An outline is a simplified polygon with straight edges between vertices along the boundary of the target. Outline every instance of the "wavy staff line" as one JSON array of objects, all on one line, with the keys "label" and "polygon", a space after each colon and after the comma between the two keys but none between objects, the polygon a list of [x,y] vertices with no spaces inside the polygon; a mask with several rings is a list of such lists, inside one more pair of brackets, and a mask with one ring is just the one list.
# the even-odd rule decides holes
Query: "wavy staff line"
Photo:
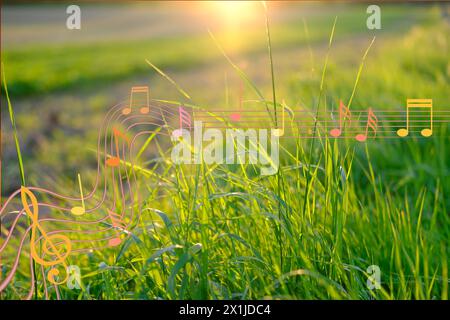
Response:
[{"label": "wavy staff line", "polygon": [[[1,292],[11,280],[16,271],[20,256],[22,252],[23,244],[31,226],[29,226],[21,240],[21,244],[18,251],[14,262],[13,267],[3,283],[2,281]],[[96,181],[93,190],[85,198],[89,198],[94,195],[98,185],[100,173],[100,148],[101,134],[99,133],[97,153],[98,166]],[[99,222],[107,218],[103,218],[93,222],[93,221],[86,222],[57,219],[41,219],[38,221],[47,221],[73,223],[78,225],[80,224],[87,223],[91,224]],[[5,248],[11,238],[12,233],[13,233],[18,221],[23,214],[23,209],[17,216],[10,230],[7,240],[3,243],[1,252]],[[77,199],[78,198],[67,197],[42,188],[33,188],[33,190],[40,191],[62,199],[69,200]],[[81,230],[55,230],[50,233],[67,232],[72,232],[77,233]],[[69,211],[71,209],[54,206],[55,205],[39,204],[42,206],[47,206]],[[18,194],[18,192],[14,192],[5,204],[9,204],[12,198]],[[104,230],[88,231],[86,232],[99,233],[113,228],[109,228]],[[0,211],[0,214],[5,214],[6,206]],[[107,121],[106,127],[108,128],[111,121]],[[33,291],[34,284],[32,283],[30,292]],[[102,241],[111,237],[108,238],[94,239]],[[105,185],[104,194],[106,194],[106,178],[105,181]],[[106,150],[106,134],[105,136],[105,152]],[[105,196],[104,195],[101,202],[102,203],[104,202]],[[123,146],[123,152],[125,155],[125,149]],[[128,189],[132,189],[130,183]],[[122,193],[124,193],[123,188],[122,184]],[[127,178],[129,182],[129,178],[127,173]],[[41,235],[38,241],[42,239]],[[92,242],[94,238],[89,241]]]},{"label": "wavy staff line", "polygon": [[[112,124],[121,121],[120,124],[125,124],[129,121],[142,116],[136,115],[122,119],[124,115],[120,111],[123,105],[119,104],[110,109],[106,115],[98,134],[97,145],[97,170],[96,179],[92,191],[87,194],[83,199],[90,199],[96,194],[101,177],[103,177],[104,186],[101,200],[94,207],[86,212],[94,212],[104,204],[108,197],[108,180],[109,175],[106,160],[108,156],[107,150],[109,149],[112,156],[114,153],[114,143],[113,139],[118,139],[110,135]],[[121,148],[116,150],[117,157],[130,164],[131,168],[130,175],[126,169],[123,176],[121,165],[117,168],[111,168],[111,177],[113,192],[112,202],[114,211],[121,203],[121,210],[120,217],[125,220],[128,200],[132,209],[135,203],[133,188],[137,183],[136,173],[132,151],[137,138],[142,134],[155,133],[158,135],[170,136],[170,133],[166,134],[158,131],[140,131],[133,136],[132,142],[128,149],[128,152],[124,141],[122,141]],[[86,224],[94,224],[102,222],[108,219],[108,214],[103,217],[95,221],[86,221],[55,219],[51,218],[37,220],[41,222],[47,221],[50,222],[71,223],[80,226]],[[78,233],[97,234],[109,231],[116,228],[113,226],[109,228],[101,230],[70,230],[60,229],[51,231],[47,234],[64,233]],[[50,195],[54,197],[68,201],[79,201],[82,199],[64,196],[46,189],[36,187],[30,189]],[[158,111],[163,119],[165,113],[171,117],[177,115],[168,109],[153,106],[151,114],[145,116],[146,119],[153,119],[154,110]],[[11,273],[11,278],[15,274],[22,250],[26,235],[30,231],[31,225],[25,233],[21,240],[21,244]],[[152,122],[142,122],[140,123],[133,123],[127,127],[126,133],[130,132],[132,128],[142,125],[153,125],[160,126],[160,124]],[[83,240],[73,240],[76,244],[89,243],[111,239],[113,237],[105,237],[107,238]],[[60,211],[69,211],[70,208],[59,207],[49,204],[40,204],[43,206],[51,207]],[[18,192],[11,196],[0,211],[0,215],[4,214],[5,207]],[[10,234],[12,234],[22,213],[19,213],[15,220]],[[92,246],[88,248],[76,249],[76,252],[84,252],[87,250],[93,250]],[[127,227],[132,224],[135,217],[133,209],[133,213]],[[1,251],[9,242],[9,238],[3,245]],[[115,189],[117,185],[119,195],[116,196]],[[98,249],[108,248],[108,246],[102,247],[93,247]],[[54,287],[59,298],[57,286]],[[165,123],[165,128],[172,128]],[[37,241],[42,240],[43,236],[40,236]],[[138,204],[140,207],[139,194],[138,194]],[[101,156],[101,149],[103,149],[103,156]],[[34,287],[34,282],[32,285],[32,291]],[[209,114],[212,112],[205,111]],[[130,196],[128,199],[126,195]]]}]

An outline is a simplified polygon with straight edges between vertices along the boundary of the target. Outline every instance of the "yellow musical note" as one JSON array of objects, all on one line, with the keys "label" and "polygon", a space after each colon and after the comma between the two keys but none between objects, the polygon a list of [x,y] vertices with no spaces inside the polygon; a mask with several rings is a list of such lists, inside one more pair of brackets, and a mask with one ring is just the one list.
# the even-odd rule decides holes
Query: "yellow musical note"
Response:
[{"label": "yellow musical note", "polygon": [[78,174],[78,179],[80,191],[81,196],[82,206],[76,206],[71,209],[71,214],[79,216],[85,214],[85,206],[83,192],[82,188],[81,177],[79,173]]},{"label": "yellow musical note", "polygon": [[[69,238],[61,234],[56,234],[48,235],[39,223],[39,211],[37,199],[33,193],[27,187],[21,186],[21,200],[25,211],[32,221],[30,248],[33,259],[39,264],[46,266],[55,266],[62,263],[65,266],[66,276],[62,281],[55,281],[55,277],[59,275],[59,270],[56,268],[52,268],[47,275],[47,279],[52,283],[58,285],[67,281],[68,277],[66,259],[72,251],[72,244]],[[41,258],[36,249],[36,237],[37,229],[39,230],[44,240],[42,244],[42,251],[47,255],[52,256],[56,256],[57,259],[48,261]],[[32,211],[27,199],[28,197],[31,201]],[[58,242],[58,247],[53,243]],[[58,248],[62,244],[62,249]]]},{"label": "yellow musical note", "polygon": [[[409,135],[410,129],[410,109],[429,109],[430,113],[430,124],[429,128],[425,128],[420,131],[421,135],[425,137],[430,137],[433,132],[433,118],[432,103],[432,99],[407,99],[407,105],[406,128],[402,128],[397,131],[397,135],[401,137],[405,137]],[[418,122],[417,120],[416,118],[416,122]]]},{"label": "yellow musical note", "polygon": [[282,107],[282,121],[281,128],[277,128],[273,130],[273,135],[279,137],[283,136],[285,131],[285,103],[283,100]]}]

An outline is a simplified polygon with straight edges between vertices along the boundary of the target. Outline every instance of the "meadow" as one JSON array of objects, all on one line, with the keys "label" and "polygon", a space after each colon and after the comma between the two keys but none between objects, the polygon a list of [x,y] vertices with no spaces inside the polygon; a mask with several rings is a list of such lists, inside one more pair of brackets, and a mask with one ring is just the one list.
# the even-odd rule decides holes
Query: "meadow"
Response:
[{"label": "meadow", "polygon": [[[424,138],[416,134],[404,139],[370,140],[362,144],[350,139],[286,139],[281,142],[280,169],[275,176],[260,176],[256,167],[249,165],[214,165],[178,166],[171,161],[168,146],[151,140],[140,149],[146,157],[134,173],[145,197],[139,219],[124,242],[118,247],[95,251],[70,259],[81,268],[82,288],[73,290],[59,285],[58,294],[64,299],[448,299],[448,265],[450,230],[450,175],[449,124],[436,123],[432,137]],[[448,102],[450,68],[449,23],[443,16],[438,5],[383,5],[383,28],[379,31],[367,30],[365,6],[352,4],[320,5],[285,5],[270,11],[270,44],[268,40],[263,7],[255,7],[256,26],[230,31],[211,28],[212,38],[203,26],[197,31],[138,39],[113,39],[106,41],[23,44],[2,44],[2,59],[23,158],[19,160],[6,104],[2,99],[3,199],[22,184],[19,167],[23,167],[27,185],[49,186],[59,192],[77,196],[76,173],[82,172],[84,187],[89,190],[95,179],[95,143],[100,122],[109,107],[126,98],[131,85],[148,83],[153,98],[181,102],[211,110],[235,107],[238,100],[237,88],[243,82],[245,99],[266,103],[272,116],[277,112],[275,97],[293,109],[306,108],[313,114],[318,110],[336,110],[340,98],[348,107],[404,110],[407,97],[432,98],[435,111],[446,111]],[[27,289],[26,279],[30,277],[24,264],[11,286],[2,293],[2,299],[16,298]],[[370,290],[367,286],[367,268],[375,264],[381,269],[381,290]],[[39,274],[35,299],[46,298]],[[296,129],[294,119],[288,117],[287,126]],[[7,26],[1,31],[14,33],[16,29]],[[50,298],[56,298],[56,291],[50,290]]]}]

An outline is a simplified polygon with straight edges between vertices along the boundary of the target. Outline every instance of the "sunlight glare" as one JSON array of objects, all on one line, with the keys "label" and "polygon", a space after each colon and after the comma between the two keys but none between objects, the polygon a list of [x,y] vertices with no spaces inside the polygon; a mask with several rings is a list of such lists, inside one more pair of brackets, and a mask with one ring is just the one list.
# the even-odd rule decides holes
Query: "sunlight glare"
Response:
[{"label": "sunlight glare", "polygon": [[[261,12],[262,7],[260,3],[255,1],[213,1],[208,3],[213,14],[217,19],[219,19],[225,28],[231,28],[235,27],[252,22],[258,15],[257,14]],[[259,4],[261,8],[257,8]]]}]

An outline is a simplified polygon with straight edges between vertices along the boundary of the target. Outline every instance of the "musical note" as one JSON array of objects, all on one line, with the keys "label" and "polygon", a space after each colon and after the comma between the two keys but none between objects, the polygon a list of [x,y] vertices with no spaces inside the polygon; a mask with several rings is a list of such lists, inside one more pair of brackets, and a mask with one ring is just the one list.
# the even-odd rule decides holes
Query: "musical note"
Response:
[{"label": "musical note", "polygon": [[[56,234],[48,235],[39,223],[39,209],[36,196],[26,187],[22,186],[21,189],[21,199],[25,212],[30,217],[32,222],[30,246],[31,254],[34,260],[39,264],[46,266],[54,266],[62,263],[65,267],[64,270],[66,270],[66,277],[60,281],[55,280],[55,277],[59,275],[59,270],[56,268],[52,268],[47,275],[47,279],[52,283],[56,285],[64,283],[68,277],[66,259],[72,251],[72,244],[69,238],[61,234]],[[57,259],[48,261],[41,258],[36,249],[36,235],[38,229],[44,240],[41,247],[44,254],[50,256],[48,257],[56,256]],[[27,199],[28,197],[31,201],[32,211]],[[54,242],[58,243],[58,247],[54,243]],[[60,246],[63,248],[57,248]]]},{"label": "musical note", "polygon": [[[111,220],[113,227],[117,229],[125,229],[125,224],[120,215],[115,213],[108,209],[107,210],[108,214]],[[119,233],[117,230],[117,236],[113,238],[108,241],[109,246],[113,247],[119,245],[122,241]]]},{"label": "musical note", "polygon": [[284,135],[285,127],[285,103],[283,100],[282,107],[282,121],[281,128],[278,128],[274,129],[273,134],[275,136],[280,137]]},{"label": "musical note", "polygon": [[241,81],[239,93],[239,105],[238,112],[237,112],[230,114],[230,119],[233,121],[237,122],[240,120],[242,111],[243,90],[243,82]]},{"label": "musical note", "polygon": [[369,127],[372,129],[375,135],[378,129],[378,120],[376,116],[373,112],[371,108],[368,109],[367,125],[366,123],[365,133],[363,134],[359,134],[355,137],[357,141],[363,142],[367,140]]},{"label": "musical note", "polygon": [[433,132],[433,118],[432,103],[432,99],[407,99],[407,103],[406,128],[402,128],[397,131],[397,135],[401,137],[405,137],[409,135],[410,121],[410,109],[429,109],[430,113],[430,124],[429,128],[425,128],[420,131],[421,135],[425,137],[430,137]]},{"label": "musical note", "polygon": [[[128,107],[126,107],[122,110],[122,114],[127,115],[131,113],[136,100],[138,100],[136,107],[140,107],[140,113],[145,114],[149,113],[149,90],[147,86],[135,86],[131,88],[130,99],[130,103]],[[140,93],[144,93],[145,95],[145,100],[140,99],[136,99],[135,94],[139,94]],[[133,96],[134,98],[135,101],[133,101]]]},{"label": "musical note", "polygon": [[185,110],[181,105],[178,110],[179,112],[179,129],[177,129],[172,132],[172,136],[176,138],[178,138],[182,136],[183,124],[188,127],[192,126],[191,125],[191,117],[189,113],[185,111]]},{"label": "musical note", "polygon": [[113,132],[115,144],[115,147],[117,156],[112,156],[108,159],[106,161],[106,165],[110,167],[118,167],[120,163],[119,150],[119,137],[121,137],[128,141],[124,134],[119,130],[115,128],[113,128]]},{"label": "musical note", "polygon": [[351,121],[351,113],[349,109],[343,104],[342,100],[340,100],[339,107],[339,127],[334,129],[330,130],[330,135],[334,137],[338,137],[342,134],[342,130],[345,119],[349,119],[347,120]]},{"label": "musical note", "polygon": [[79,173],[78,174],[78,179],[80,191],[81,196],[82,206],[76,206],[71,209],[71,213],[78,216],[83,215],[85,212],[85,206],[83,192],[82,188],[81,177]]},{"label": "musical note", "polygon": [[233,121],[238,122],[240,120],[241,116],[241,114],[239,113],[233,113],[230,115],[230,119]]}]

